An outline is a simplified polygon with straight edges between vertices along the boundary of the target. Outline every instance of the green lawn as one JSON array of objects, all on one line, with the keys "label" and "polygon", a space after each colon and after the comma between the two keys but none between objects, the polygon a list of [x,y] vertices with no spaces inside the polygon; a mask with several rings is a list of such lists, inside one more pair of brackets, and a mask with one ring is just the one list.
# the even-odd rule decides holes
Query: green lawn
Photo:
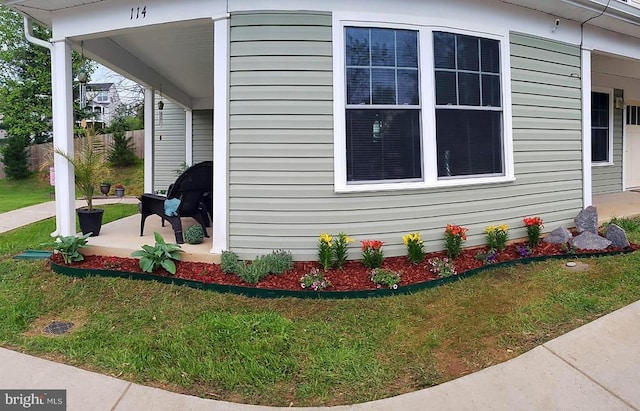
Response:
[{"label": "green lawn", "polygon": [[[54,189],[49,185],[48,174],[42,173],[35,173],[30,177],[23,180],[18,180],[0,179],[0,213],[6,212],[20,208],[53,200]],[[139,161],[135,166],[112,168],[110,180],[113,184],[120,183],[124,185],[126,189],[126,195],[140,195],[143,191],[144,171],[143,166],[143,162]],[[101,194],[96,186],[96,196]],[[112,187],[111,195],[114,195],[114,188]]]},{"label": "green lawn", "polygon": [[[640,298],[640,253],[583,260],[591,267],[586,271],[570,271],[558,260],[493,270],[447,285],[410,295],[356,300],[301,300],[290,298],[262,300],[149,282],[97,277],[78,279],[52,273],[44,262],[14,262],[5,255],[21,247],[6,244],[25,241],[24,248],[41,240],[34,238],[23,240],[19,230],[0,236],[0,298],[0,345],[137,382],[214,399],[269,405],[333,405],[373,400],[428,387],[512,358],[542,343]],[[67,320],[76,323],[75,331],[67,336],[54,338],[43,336],[40,330],[51,320]],[[639,239],[640,231],[635,230],[631,238]],[[41,229],[26,228],[34,235]]]},{"label": "green lawn", "polygon": [[[52,249],[50,244],[53,240],[49,234],[55,230],[55,219],[49,218],[15,230],[0,234],[0,258],[4,258],[8,259],[12,256],[28,249]],[[103,218],[103,224],[104,224],[138,213],[137,205],[127,204],[110,204],[99,206],[105,210]],[[76,231],[81,231],[76,220]]]},{"label": "green lawn", "polygon": [[0,201],[0,213],[52,200],[53,188],[49,185],[49,181],[43,179],[35,174],[31,177],[24,180],[16,180],[0,179],[0,197],[3,201]]}]

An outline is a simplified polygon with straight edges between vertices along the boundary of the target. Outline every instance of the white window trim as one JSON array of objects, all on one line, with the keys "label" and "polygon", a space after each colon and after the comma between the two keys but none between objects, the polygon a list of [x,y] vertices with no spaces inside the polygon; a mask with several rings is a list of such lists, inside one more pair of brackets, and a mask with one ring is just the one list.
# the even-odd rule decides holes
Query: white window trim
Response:
[{"label": "white window trim", "polygon": [[[460,24],[456,22],[388,15],[353,13],[334,13],[332,29],[333,50],[334,154],[334,190],[338,193],[417,189],[515,182],[514,167],[512,130],[510,60],[509,34],[507,30],[499,31],[486,27],[470,27],[465,23],[465,29],[451,28]],[[418,31],[419,43],[419,72],[421,117],[423,126],[421,131],[423,180],[419,181],[403,181],[383,183],[347,183],[346,172],[346,102],[345,45],[344,30],[345,26],[375,27],[414,30]],[[440,30],[499,40],[501,57],[501,80],[503,127],[503,158],[504,176],[466,177],[438,179],[437,168],[435,117],[435,76],[433,60],[433,48],[431,32]],[[400,20],[404,23],[393,23]]]},{"label": "white window trim", "polygon": [[614,166],[613,155],[613,139],[614,117],[614,91],[612,88],[596,87],[592,87],[591,92],[603,93],[609,95],[609,122],[608,145],[608,159],[604,161],[591,161],[593,167]]}]

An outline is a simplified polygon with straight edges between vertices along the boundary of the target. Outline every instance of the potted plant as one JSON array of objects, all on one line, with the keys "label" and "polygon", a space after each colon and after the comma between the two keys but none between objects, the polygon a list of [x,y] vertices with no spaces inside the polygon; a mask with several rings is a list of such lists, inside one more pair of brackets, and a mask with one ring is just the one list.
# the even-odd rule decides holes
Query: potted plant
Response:
[{"label": "potted plant", "polygon": [[74,157],[58,149],[54,152],[62,156],[70,162],[74,169],[76,187],[82,194],[87,202],[87,206],[77,209],[80,227],[83,234],[92,233],[91,236],[97,236],[100,232],[104,210],[102,209],[94,209],[93,204],[94,190],[103,181],[104,177],[110,173],[110,169],[105,159],[102,143],[96,137],[95,129],[86,126],[86,122],[84,119],[82,123],[83,128],[84,138],[77,141]]},{"label": "potted plant", "polygon": [[119,183],[114,186],[115,189],[115,193],[116,197],[123,197],[125,192],[125,187],[121,184]]},{"label": "potted plant", "polygon": [[104,181],[100,184],[100,191],[103,195],[108,196],[109,192],[110,192],[111,186],[110,182]]}]

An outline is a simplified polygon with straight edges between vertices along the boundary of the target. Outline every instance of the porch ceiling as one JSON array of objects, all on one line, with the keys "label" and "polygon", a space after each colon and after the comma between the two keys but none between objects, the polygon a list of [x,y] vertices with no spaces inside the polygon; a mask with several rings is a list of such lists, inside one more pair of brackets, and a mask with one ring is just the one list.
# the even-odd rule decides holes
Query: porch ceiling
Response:
[{"label": "porch ceiling", "polygon": [[[83,51],[84,55],[102,64],[116,72],[143,85],[158,90],[162,89],[163,95],[186,107],[196,109],[211,109],[213,104],[213,68],[214,32],[212,20],[207,18],[123,29],[101,33],[88,33],[83,36],[72,37],[73,47],[77,52]],[[0,0],[0,4],[8,6],[50,27],[52,23],[52,16],[65,10],[80,8],[107,2],[107,0]]]},{"label": "porch ceiling", "polygon": [[[192,108],[212,108],[213,82],[213,24],[210,19],[196,21],[171,23],[156,26],[120,31],[98,39],[92,38],[83,42],[86,55],[117,72],[142,84],[154,87],[157,91],[161,88],[164,94],[171,97],[179,103]],[[185,96],[173,95],[178,91],[182,92]],[[72,39],[79,43],[83,39]]]}]

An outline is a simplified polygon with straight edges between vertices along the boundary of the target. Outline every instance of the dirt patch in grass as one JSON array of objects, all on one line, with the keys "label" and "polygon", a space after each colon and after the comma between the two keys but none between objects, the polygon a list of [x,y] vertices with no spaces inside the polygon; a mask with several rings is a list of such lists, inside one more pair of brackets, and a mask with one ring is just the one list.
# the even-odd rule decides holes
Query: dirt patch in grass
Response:
[{"label": "dirt patch in grass", "polygon": [[[84,310],[70,309],[66,309],[59,313],[49,313],[43,316],[36,318],[30,325],[28,330],[23,333],[25,337],[35,337],[42,336],[54,338],[60,338],[78,332],[87,321],[88,315]],[[74,324],[66,333],[58,335],[45,332],[44,329],[53,322],[66,322]]]}]

